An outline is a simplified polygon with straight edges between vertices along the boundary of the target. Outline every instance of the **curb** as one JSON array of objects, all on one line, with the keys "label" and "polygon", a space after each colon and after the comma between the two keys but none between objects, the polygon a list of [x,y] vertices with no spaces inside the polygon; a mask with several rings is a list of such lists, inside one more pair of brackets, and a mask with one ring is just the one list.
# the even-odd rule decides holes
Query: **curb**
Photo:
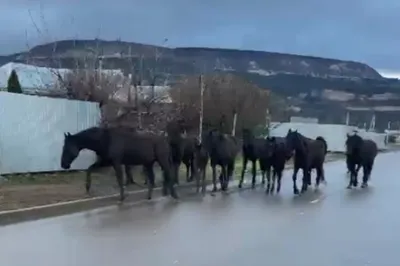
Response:
[{"label": "curb", "polygon": [[[101,196],[57,203],[13,210],[0,211],[0,226],[46,218],[65,215],[103,207],[118,204],[119,194],[111,194],[113,195]],[[147,189],[143,190],[131,191],[126,191],[126,198],[125,202],[134,202],[137,204],[149,201],[146,199]],[[235,180],[234,182],[231,182],[230,189],[231,193],[237,192],[243,190],[251,189],[251,185],[245,182],[243,187],[239,190],[237,186],[239,182]],[[188,184],[183,184],[177,187],[178,191],[196,188],[196,183],[190,183]],[[161,188],[159,187],[153,189],[153,201],[163,197],[161,193]],[[210,180],[207,185],[207,194],[211,194],[210,188],[212,184]],[[340,161],[340,158],[333,158],[331,159],[327,159],[326,162]],[[284,170],[292,169],[294,165],[288,165]],[[259,187],[261,184],[257,184]]]}]

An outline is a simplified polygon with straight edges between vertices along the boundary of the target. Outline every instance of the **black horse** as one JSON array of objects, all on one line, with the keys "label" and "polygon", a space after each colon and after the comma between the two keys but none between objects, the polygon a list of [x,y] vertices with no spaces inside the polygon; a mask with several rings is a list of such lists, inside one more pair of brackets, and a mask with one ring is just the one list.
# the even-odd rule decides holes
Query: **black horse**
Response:
[{"label": "black horse", "polygon": [[267,175],[270,175],[270,167],[269,158],[267,154],[267,144],[265,138],[256,138],[251,131],[247,129],[243,129],[242,134],[243,139],[242,150],[243,164],[240,181],[239,182],[239,188],[242,188],[243,180],[244,182],[244,177],[247,166],[248,161],[251,161],[252,165],[252,188],[255,188],[257,165],[256,167],[257,161],[259,161],[262,174],[262,184],[265,185],[265,174],[267,171]]},{"label": "black horse", "polygon": [[[195,144],[194,160],[192,161],[192,165],[193,165],[195,169],[196,185],[196,192],[199,193],[200,189],[200,184],[202,188],[202,194],[204,195],[206,191],[206,169],[209,159],[209,153],[206,146],[202,143],[204,142],[197,141]],[[222,179],[222,177],[219,178]]]},{"label": "black horse", "polygon": [[311,183],[311,170],[315,168],[317,172],[316,185],[315,185],[317,189],[321,181],[325,182],[324,171],[324,163],[327,152],[327,144],[324,138],[320,136],[314,140],[308,138],[296,131],[298,130],[293,131],[289,128],[286,138],[286,142],[287,146],[291,151],[295,151],[294,161],[293,182],[293,190],[294,194],[300,194],[296,183],[298,170],[303,169],[303,179],[301,191],[302,193],[307,191],[308,187]]},{"label": "black horse", "polygon": [[229,181],[233,174],[235,161],[237,154],[239,150],[237,141],[234,137],[224,134],[219,131],[214,129],[214,130],[209,131],[205,141],[205,144],[209,153],[211,166],[212,170],[213,186],[213,192],[217,191],[216,178],[216,167],[218,164],[221,168],[220,182],[222,191],[226,191],[228,188]]},{"label": "black horse", "polygon": [[350,180],[347,188],[351,189],[352,186],[357,187],[358,185],[358,172],[361,166],[363,169],[363,182],[361,187],[363,188],[368,186],[368,181],[370,177],[373,167],[375,159],[378,153],[378,149],[376,143],[372,140],[368,140],[364,139],[358,135],[351,135],[347,134],[346,147],[346,159],[348,167],[350,171]]},{"label": "black horse", "polygon": [[183,139],[183,149],[182,162],[186,167],[186,181],[190,183],[193,179],[195,175],[195,156],[197,140],[195,137],[189,136]]},{"label": "black horse", "polygon": [[[168,195],[168,189],[172,197],[177,198],[177,196],[171,176],[171,150],[165,137],[151,134],[137,133],[132,133],[120,128],[105,128],[93,127],[72,135],[66,132],[61,159],[61,167],[64,169],[69,169],[72,163],[83,149],[91,150],[98,154],[101,159],[91,166],[92,170],[94,168],[111,165],[115,169],[117,181],[120,189],[120,199],[122,202],[125,198],[122,169],[122,165],[143,165],[146,171],[148,181],[148,199],[152,198],[152,191],[155,184],[155,180],[153,166],[156,161],[161,166],[164,175],[163,190],[163,194]],[[86,189],[89,193],[91,184],[91,178],[89,174],[86,183]]]},{"label": "black horse", "polygon": [[186,122],[182,119],[178,119],[169,122],[166,127],[167,139],[170,147],[172,163],[172,170],[174,178],[174,182],[179,185],[179,169],[183,159],[184,155],[184,141],[186,134]]},{"label": "black horse", "polygon": [[272,182],[271,181],[270,173],[267,177],[268,185],[267,183],[266,193],[274,194],[276,179],[277,183],[276,192],[279,193],[281,188],[281,181],[286,162],[291,158],[292,154],[288,147],[287,148],[286,139],[282,137],[267,137],[266,142],[267,140],[267,152],[266,154],[269,158],[270,165],[273,169],[273,173]]}]

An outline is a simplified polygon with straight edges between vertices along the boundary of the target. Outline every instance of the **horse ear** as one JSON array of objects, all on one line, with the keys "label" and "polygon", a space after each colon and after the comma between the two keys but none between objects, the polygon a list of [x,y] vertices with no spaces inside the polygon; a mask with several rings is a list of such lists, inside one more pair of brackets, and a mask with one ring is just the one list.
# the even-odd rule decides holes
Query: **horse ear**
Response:
[{"label": "horse ear", "polygon": [[67,138],[68,137],[67,133],[64,132],[64,137]]}]

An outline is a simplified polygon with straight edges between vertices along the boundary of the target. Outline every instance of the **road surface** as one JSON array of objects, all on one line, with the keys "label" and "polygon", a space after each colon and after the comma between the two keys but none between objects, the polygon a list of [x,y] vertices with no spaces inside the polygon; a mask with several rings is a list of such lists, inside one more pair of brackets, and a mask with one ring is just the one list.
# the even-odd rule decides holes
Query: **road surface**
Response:
[{"label": "road surface", "polygon": [[379,154],[372,176],[371,185],[367,190],[345,190],[348,180],[344,161],[326,164],[327,187],[322,187],[320,193],[313,192],[296,198],[292,196],[290,175],[292,171],[288,170],[283,181],[283,190],[281,196],[266,196],[260,188],[254,191],[248,190],[228,195],[207,196],[203,199],[194,196],[185,198],[180,202],[174,202],[168,199],[137,205],[113,206],[83,213],[0,227],[0,265],[9,266],[99,266],[122,265],[155,266],[181,265],[190,266],[242,266],[246,265],[297,266],[355,266],[374,265],[397,266],[400,242],[400,212],[397,207],[400,200],[400,153]]}]

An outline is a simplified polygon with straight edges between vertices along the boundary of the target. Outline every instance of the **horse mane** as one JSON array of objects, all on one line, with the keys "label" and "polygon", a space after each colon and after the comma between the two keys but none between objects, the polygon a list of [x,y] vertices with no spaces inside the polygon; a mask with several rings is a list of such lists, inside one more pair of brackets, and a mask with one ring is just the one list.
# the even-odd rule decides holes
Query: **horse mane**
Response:
[{"label": "horse mane", "polygon": [[328,151],[328,146],[326,140],[321,136],[319,136],[315,139],[318,141],[324,142],[323,143],[324,145],[325,155]]},{"label": "horse mane", "polygon": [[71,135],[71,137],[79,139],[80,138],[84,137],[88,134],[90,134],[96,132],[100,130],[105,130],[105,128],[103,128],[95,126],[96,127],[91,127],[83,130]]},{"label": "horse mane", "polygon": [[356,141],[358,143],[363,143],[364,139],[360,136],[356,134],[350,136],[349,137],[349,134],[347,139],[345,143],[347,146],[348,144],[350,139],[351,140]]}]

